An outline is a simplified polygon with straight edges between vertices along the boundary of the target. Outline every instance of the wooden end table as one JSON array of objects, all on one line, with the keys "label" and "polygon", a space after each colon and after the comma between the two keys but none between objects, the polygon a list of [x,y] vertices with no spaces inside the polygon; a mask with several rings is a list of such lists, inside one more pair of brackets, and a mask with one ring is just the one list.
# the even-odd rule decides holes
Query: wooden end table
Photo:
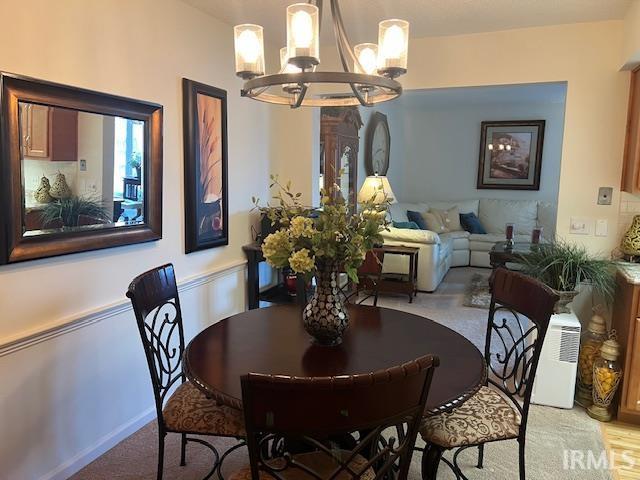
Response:
[{"label": "wooden end table", "polygon": [[383,274],[379,283],[378,292],[383,293],[399,293],[409,295],[409,301],[411,304],[417,293],[417,283],[418,261],[419,248],[415,247],[388,245],[383,245],[381,249],[384,253],[384,256],[391,255],[403,255],[409,257],[409,274],[387,273]]}]

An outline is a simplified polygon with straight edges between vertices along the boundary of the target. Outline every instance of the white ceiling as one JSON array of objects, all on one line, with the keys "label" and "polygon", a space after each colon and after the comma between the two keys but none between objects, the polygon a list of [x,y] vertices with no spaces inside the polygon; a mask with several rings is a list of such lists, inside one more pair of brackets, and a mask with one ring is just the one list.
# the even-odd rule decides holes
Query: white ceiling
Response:
[{"label": "white ceiling", "polygon": [[[423,37],[496,31],[537,26],[621,19],[633,0],[342,0],[340,5],[350,39],[353,44],[366,41],[377,42],[377,23],[384,18],[401,18],[410,21],[410,36],[416,38]],[[265,27],[265,41],[270,44],[280,45],[285,43],[285,10],[287,5],[303,0],[182,0],[230,24],[257,23]],[[333,42],[330,14],[329,0],[324,0],[325,8],[322,38],[323,43]]]}]

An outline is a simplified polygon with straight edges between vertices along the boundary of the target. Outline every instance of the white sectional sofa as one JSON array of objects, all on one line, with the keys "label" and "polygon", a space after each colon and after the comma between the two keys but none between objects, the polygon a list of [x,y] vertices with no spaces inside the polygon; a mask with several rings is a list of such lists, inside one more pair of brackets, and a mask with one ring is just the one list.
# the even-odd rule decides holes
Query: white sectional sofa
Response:
[{"label": "white sectional sofa", "polygon": [[[390,231],[383,233],[384,243],[390,245],[414,246],[419,248],[418,287],[420,291],[432,292],[437,288],[450,267],[465,266],[490,267],[489,252],[496,242],[505,240],[505,223],[515,223],[515,242],[525,242],[530,241],[532,229],[538,226],[543,227],[543,236],[549,238],[555,234],[556,206],[551,204],[535,201],[491,199],[446,201],[437,201],[418,203],[397,203],[391,205],[389,213],[390,219],[395,222],[408,222],[407,211],[425,212],[432,208],[442,210],[457,206],[460,214],[474,212],[487,233],[483,234],[471,234],[465,231],[456,231],[440,234],[426,230],[413,230],[390,227]],[[408,258],[397,255],[387,255],[384,260],[383,268],[385,272],[403,273],[408,271]]]}]

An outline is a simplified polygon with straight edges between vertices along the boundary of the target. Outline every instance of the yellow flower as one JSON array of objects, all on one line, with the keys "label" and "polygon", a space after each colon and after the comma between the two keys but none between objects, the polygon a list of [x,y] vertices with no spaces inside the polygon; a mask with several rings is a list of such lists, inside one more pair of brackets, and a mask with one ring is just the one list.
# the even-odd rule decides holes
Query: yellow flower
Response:
[{"label": "yellow flower", "polygon": [[271,265],[277,267],[282,267],[287,265],[289,256],[292,249],[291,242],[287,230],[279,230],[266,237],[262,245],[262,252],[267,262]]},{"label": "yellow flower", "polygon": [[314,269],[315,265],[314,258],[309,256],[309,249],[304,248],[294,253],[289,257],[289,264],[293,271],[297,273],[306,273],[310,272]]},{"label": "yellow flower", "polygon": [[297,216],[292,219],[290,224],[289,231],[292,238],[296,238],[305,237],[310,238],[314,235],[313,223],[312,219],[303,217],[301,216]]}]

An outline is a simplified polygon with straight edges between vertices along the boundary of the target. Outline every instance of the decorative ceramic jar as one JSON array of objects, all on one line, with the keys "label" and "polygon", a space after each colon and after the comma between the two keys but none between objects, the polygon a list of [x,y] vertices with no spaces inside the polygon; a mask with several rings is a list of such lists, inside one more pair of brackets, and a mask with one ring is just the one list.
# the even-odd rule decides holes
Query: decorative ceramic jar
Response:
[{"label": "decorative ceramic jar", "polygon": [[50,189],[49,193],[53,198],[62,200],[70,198],[72,196],[72,192],[66,181],[65,175],[61,173],[57,173],[53,184]]},{"label": "decorative ceramic jar", "polygon": [[591,319],[586,329],[581,335],[577,377],[576,399],[577,403],[584,407],[589,407],[592,403],[593,368],[595,360],[599,355],[602,344],[607,339],[606,330],[606,324],[604,318],[598,314],[594,314]]},{"label": "decorative ceramic jar", "polygon": [[54,200],[50,194],[51,187],[50,182],[48,178],[44,176],[42,176],[39,186],[34,193],[34,199],[39,203],[45,204],[50,202]]},{"label": "decorative ceramic jar", "polygon": [[342,336],[348,326],[349,318],[338,283],[338,269],[333,265],[319,266],[316,275],[316,287],[315,292],[303,311],[303,325],[306,331],[312,336],[315,343],[321,345],[330,346],[339,345],[342,341]]},{"label": "decorative ceramic jar", "polygon": [[593,392],[592,396],[593,404],[589,407],[587,411],[590,416],[600,421],[606,422],[612,419],[611,405],[622,376],[622,369],[618,361],[620,353],[620,347],[618,343],[615,339],[615,333],[613,330],[610,338],[603,342],[600,352],[600,358],[596,359],[593,369]]},{"label": "decorative ceramic jar", "polygon": [[622,239],[621,245],[621,249],[624,254],[631,256],[636,256],[640,255],[640,215],[634,216],[632,224],[624,235]]}]

